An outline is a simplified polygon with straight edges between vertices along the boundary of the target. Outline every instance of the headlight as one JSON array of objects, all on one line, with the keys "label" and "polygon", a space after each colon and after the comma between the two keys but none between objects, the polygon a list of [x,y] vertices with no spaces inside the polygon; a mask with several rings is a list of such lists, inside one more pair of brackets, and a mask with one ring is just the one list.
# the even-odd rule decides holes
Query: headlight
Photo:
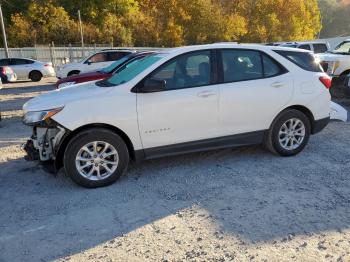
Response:
[{"label": "headlight", "polygon": [[23,120],[24,124],[31,125],[44,121],[50,118],[60,112],[63,108],[62,106],[62,108],[58,108],[49,110],[39,111],[32,111],[28,112],[24,115]]},{"label": "headlight", "polygon": [[72,85],[73,85],[77,82],[71,81],[73,82],[65,82],[61,84],[58,85],[58,89],[66,87]]}]

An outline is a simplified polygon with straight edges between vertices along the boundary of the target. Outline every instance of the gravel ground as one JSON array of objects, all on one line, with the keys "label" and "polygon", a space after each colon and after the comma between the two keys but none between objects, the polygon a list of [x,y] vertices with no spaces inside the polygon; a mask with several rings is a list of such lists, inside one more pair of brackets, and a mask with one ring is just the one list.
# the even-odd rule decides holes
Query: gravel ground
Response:
[{"label": "gravel ground", "polygon": [[6,85],[0,94],[0,104],[4,119],[0,129],[0,261],[186,261],[350,261],[350,123],[333,122],[321,133],[311,138],[309,145],[302,154],[291,158],[282,158],[271,155],[258,146],[199,153],[148,161],[138,165],[131,164],[128,173],[118,182],[110,187],[91,190],[78,187],[61,171],[56,177],[46,172],[36,163],[25,161],[19,146],[31,132],[21,124],[21,106],[28,98],[51,89],[54,79],[47,79],[39,85],[28,82]]}]

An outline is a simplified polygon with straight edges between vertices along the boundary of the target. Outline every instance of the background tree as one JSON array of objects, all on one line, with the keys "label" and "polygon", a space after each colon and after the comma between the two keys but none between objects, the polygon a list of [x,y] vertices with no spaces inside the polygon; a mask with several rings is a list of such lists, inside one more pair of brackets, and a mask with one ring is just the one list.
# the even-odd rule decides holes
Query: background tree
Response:
[{"label": "background tree", "polygon": [[320,21],[320,15],[317,0],[173,0],[32,0],[5,0],[4,5],[4,10],[9,37],[9,46],[21,46],[39,44],[47,44],[54,40],[56,45],[80,42],[80,38],[77,17],[77,10],[81,11],[84,28],[84,36],[86,44],[97,43],[112,44],[116,46],[159,46],[170,47],[182,45],[230,41],[259,42],[299,40],[311,39],[318,35],[321,28]]}]

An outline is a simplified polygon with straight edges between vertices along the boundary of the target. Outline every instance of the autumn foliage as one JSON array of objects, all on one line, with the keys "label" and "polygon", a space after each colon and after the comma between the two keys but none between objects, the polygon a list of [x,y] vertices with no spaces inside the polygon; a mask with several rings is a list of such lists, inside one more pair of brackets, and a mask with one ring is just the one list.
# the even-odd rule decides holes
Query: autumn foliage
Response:
[{"label": "autumn foliage", "polygon": [[10,46],[32,46],[36,44],[47,44],[53,41],[58,45],[72,43],[78,43],[80,38],[77,17],[77,10],[80,9],[82,14],[85,42],[90,43],[107,43],[116,46],[163,46],[168,47],[184,45],[229,41],[259,42],[300,40],[313,39],[321,29],[319,8],[316,0],[102,0],[42,0],[25,1],[21,0],[13,0],[14,5],[8,8],[8,24],[7,29]]}]

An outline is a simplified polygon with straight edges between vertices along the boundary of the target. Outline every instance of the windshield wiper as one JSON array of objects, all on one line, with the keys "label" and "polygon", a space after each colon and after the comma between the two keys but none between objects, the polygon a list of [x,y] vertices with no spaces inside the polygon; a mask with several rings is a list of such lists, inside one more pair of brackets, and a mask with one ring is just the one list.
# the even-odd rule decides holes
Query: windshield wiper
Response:
[{"label": "windshield wiper", "polygon": [[102,87],[108,87],[115,86],[106,80],[102,80],[97,82],[96,81],[96,85]]}]

